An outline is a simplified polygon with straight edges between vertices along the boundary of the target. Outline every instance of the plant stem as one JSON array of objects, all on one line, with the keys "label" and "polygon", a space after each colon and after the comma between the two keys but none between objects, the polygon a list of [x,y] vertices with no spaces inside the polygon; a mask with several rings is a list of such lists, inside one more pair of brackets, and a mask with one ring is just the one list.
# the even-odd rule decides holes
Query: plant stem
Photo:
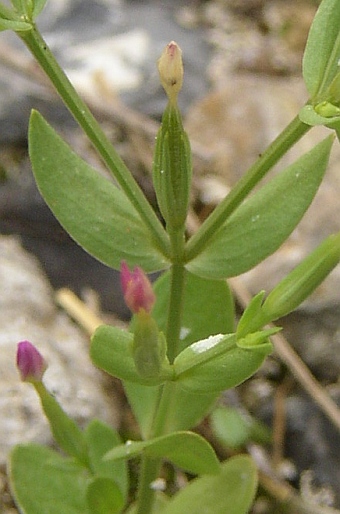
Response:
[{"label": "plant stem", "polygon": [[161,459],[154,459],[147,457],[143,456],[141,462],[140,476],[139,485],[139,492],[137,502],[137,507],[136,514],[149,514],[152,512],[152,508],[154,500],[154,496],[155,492],[151,486],[152,482],[156,479],[159,472],[160,467],[161,463]]},{"label": "plant stem", "polygon": [[[168,347],[168,357],[171,363],[177,355],[180,336],[185,282],[185,269],[182,263],[178,263],[172,265],[171,274],[169,306],[166,335]],[[152,512],[152,506],[154,499],[154,490],[149,486],[157,477],[161,464],[161,459],[152,459],[143,455],[142,460],[139,485],[138,504],[136,514],[148,514]],[[166,425],[168,413],[170,412],[169,406],[173,395],[173,383],[166,383],[160,390],[159,402],[153,422],[150,438],[156,437],[166,433]]]},{"label": "plant stem", "polygon": [[184,295],[185,279],[185,269],[182,263],[178,264],[173,264],[171,271],[171,279],[170,294],[168,310],[167,328],[166,335],[168,350],[168,357],[171,364],[177,356],[179,343],[181,326]]},{"label": "plant stem", "polygon": [[168,258],[170,254],[170,245],[169,238],[149,203],[131,173],[113,147],[100,126],[85,103],[78,94],[51,52],[35,25],[31,25],[33,30],[22,32],[18,34],[49,78],[66,106],[88,137],[93,145],[128,198],[139,214],[142,220],[149,230],[157,247]]},{"label": "plant stem", "polygon": [[298,115],[292,121],[277,137],[248,171],[237,183],[202,225],[198,231],[191,237],[187,244],[185,261],[187,262],[195,258],[208,244],[210,240],[216,232],[252,190],[254,187],[277,162],[311,127],[300,121]]}]

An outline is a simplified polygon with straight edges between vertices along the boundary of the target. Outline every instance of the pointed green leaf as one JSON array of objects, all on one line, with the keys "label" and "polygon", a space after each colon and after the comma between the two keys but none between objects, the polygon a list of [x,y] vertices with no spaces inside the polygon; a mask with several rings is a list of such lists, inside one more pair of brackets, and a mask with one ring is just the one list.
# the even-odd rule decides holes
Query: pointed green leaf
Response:
[{"label": "pointed green leaf", "polygon": [[0,31],[7,30],[12,30],[16,32],[22,32],[32,30],[32,25],[29,23],[22,21],[3,19],[5,18],[0,18]]},{"label": "pointed green leaf", "polygon": [[339,29],[340,23],[340,4],[338,0],[323,0],[320,5],[312,24],[309,34],[303,59],[303,75],[309,95],[313,98],[323,93],[330,84],[336,73],[339,69],[338,64],[340,53],[340,33]]},{"label": "pointed green leaf", "polygon": [[18,14],[23,12],[23,0],[11,0],[11,2]]},{"label": "pointed green leaf", "polygon": [[6,20],[15,20],[19,21],[18,16],[18,15],[16,12],[9,8],[5,5],[1,3],[0,4],[0,17]]},{"label": "pointed green leaf", "polygon": [[128,441],[123,445],[115,448],[107,453],[105,459],[113,459],[132,458],[137,456],[142,453],[152,458],[164,458],[169,460],[174,464],[193,474],[211,474],[218,473],[220,468],[219,462],[213,449],[205,439],[197,434],[192,432],[176,432],[171,434],[145,441]]},{"label": "pointed green leaf", "polygon": [[154,246],[147,229],[141,221],[138,214],[122,192],[110,181],[106,179],[74,153],[47,123],[39,113],[32,112],[29,131],[29,149],[34,175],[39,189],[46,202],[56,217],[66,230],[85,250],[110,267],[119,269],[122,260],[126,260],[131,266],[138,265],[148,272],[167,268],[169,264]]},{"label": "pointed green leaf", "polygon": [[94,419],[88,425],[84,433],[88,446],[88,450],[91,468],[96,476],[105,477],[111,479],[119,486],[124,502],[126,501],[128,492],[128,473],[127,466],[125,461],[113,462],[104,461],[103,456],[112,448],[121,444],[121,439],[119,435],[115,430],[104,423],[104,422]]},{"label": "pointed green leaf", "polygon": [[35,444],[19,445],[14,448],[10,456],[9,467],[10,484],[16,503],[23,514],[88,514],[85,496],[86,486],[89,477],[84,467],[76,464],[69,459],[64,458],[51,449]]},{"label": "pointed green leaf", "polygon": [[137,372],[131,351],[131,346],[133,339],[133,335],[128,332],[109,325],[103,325],[97,328],[91,340],[91,345],[90,354],[93,362],[97,366],[113,376],[121,379],[144,385],[156,385],[172,379],[173,372],[171,367],[161,370],[159,377],[144,378]]},{"label": "pointed green leaf", "polygon": [[184,350],[175,360],[174,364],[176,379],[182,388],[197,393],[217,393],[240,384],[254,374],[262,364],[265,358],[272,350],[272,345],[267,339],[267,334],[259,332],[254,345],[247,344],[244,349],[241,345],[244,340],[237,341],[235,334],[212,336],[204,340],[199,341]]},{"label": "pointed green leaf", "polygon": [[101,477],[96,477],[91,480],[87,486],[86,496],[89,509],[91,514],[119,514],[122,510],[124,503],[122,494],[116,483],[112,479]]},{"label": "pointed green leaf", "polygon": [[47,1],[48,0],[34,0],[33,15],[33,19],[34,19],[41,13],[44,8]]},{"label": "pointed green leaf", "polygon": [[257,473],[256,468],[252,460],[247,456],[242,455],[230,459],[221,466],[221,471],[218,475],[210,476],[204,476],[191,481],[188,486],[183,489],[178,493],[174,497],[162,511],[163,514],[247,514],[252,504],[257,488]]},{"label": "pointed green leaf", "polygon": [[262,305],[265,294],[265,291],[261,291],[253,297],[244,311],[239,321],[237,328],[236,334],[238,339],[242,337],[253,331],[259,330],[266,322],[262,313]]},{"label": "pointed green leaf", "polygon": [[326,169],[333,140],[333,136],[329,136],[315,147],[278,175],[243,203],[217,232],[208,245],[200,254],[186,265],[187,269],[193,273],[203,277],[219,279],[238,275],[247,271],[274,252],[287,238],[294,229],[311,203],[317,191]]}]

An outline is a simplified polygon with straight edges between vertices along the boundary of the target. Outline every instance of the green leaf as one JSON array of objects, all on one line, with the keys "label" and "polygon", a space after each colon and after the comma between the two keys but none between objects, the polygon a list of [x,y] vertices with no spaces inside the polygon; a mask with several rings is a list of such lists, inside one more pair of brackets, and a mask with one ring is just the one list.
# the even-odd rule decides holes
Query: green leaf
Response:
[{"label": "green leaf", "polygon": [[219,279],[238,275],[247,271],[278,249],[297,225],[313,199],[317,191],[326,169],[333,140],[333,136],[329,136],[274,178],[243,203],[217,232],[208,245],[200,254],[186,265],[187,269],[193,273],[206,278]]},{"label": "green leaf", "polygon": [[302,122],[307,124],[311,126],[324,125],[330,128],[337,128],[340,124],[340,120],[339,115],[331,117],[321,116],[320,112],[316,112],[314,107],[308,104],[301,109],[299,113],[299,117]]},{"label": "green leaf", "polygon": [[156,385],[172,379],[173,375],[172,367],[162,368],[159,376],[150,378],[142,377],[137,371],[131,352],[131,346],[133,339],[133,335],[128,332],[109,325],[103,325],[98,327],[92,337],[91,342],[90,354],[94,364],[111,375],[120,379],[129,381],[144,385]]},{"label": "green leaf", "polygon": [[338,0],[323,0],[320,5],[312,24],[309,34],[303,59],[303,76],[309,94],[312,98],[319,97],[324,93],[339,69],[338,64],[340,52],[340,34],[339,30],[340,22],[340,4]]},{"label": "green leaf", "polygon": [[261,291],[253,297],[244,311],[239,321],[237,328],[236,334],[238,339],[244,336],[253,331],[259,330],[267,322],[262,312],[262,305],[265,293],[265,291]]},{"label": "green leaf", "polygon": [[17,505],[23,514],[89,514],[85,497],[86,485],[89,477],[84,467],[76,464],[71,460],[64,458],[51,449],[34,444],[16,446],[11,453],[9,464],[9,472],[11,488]]},{"label": "green leaf", "polygon": [[[256,338],[253,334],[249,335],[254,336],[257,344],[248,344],[248,337],[237,342],[235,334],[213,336],[195,343],[186,349],[175,359],[174,365],[177,381],[184,389],[198,393],[219,392],[238,385],[254,374],[262,364],[265,358],[272,350],[272,344],[267,340],[268,334],[264,332],[258,332]],[[250,342],[253,343],[253,337]]]},{"label": "green leaf", "polygon": [[[183,349],[195,341],[205,338],[214,333],[228,333],[234,331],[234,303],[229,287],[225,281],[207,280],[188,273],[186,277],[180,350]],[[178,383],[171,384],[173,392],[167,414],[167,431],[186,430],[198,424],[214,403],[219,394],[213,393],[200,395],[184,390]],[[129,402],[138,421],[143,437],[148,438],[154,413],[159,399],[159,387],[145,387],[130,383],[125,383],[124,386]],[[160,329],[165,332],[166,328],[170,289],[170,275],[167,271],[154,283],[154,289],[156,296],[156,303],[152,313],[157,322]]]},{"label": "green leaf", "polygon": [[153,244],[147,228],[142,223],[138,214],[122,192],[111,182],[102,176],[73,152],[48,124],[38,112],[32,112],[29,130],[29,149],[34,175],[39,189],[47,204],[66,231],[89,253],[110,267],[119,269],[122,260],[126,260],[130,266],[139,265],[147,272],[168,268],[169,264]]},{"label": "green leaf", "polygon": [[33,13],[33,19],[34,19],[41,13],[44,8],[46,4],[47,0],[34,0]]},{"label": "green leaf", "polygon": [[253,501],[257,487],[257,475],[256,468],[252,460],[247,456],[238,456],[230,459],[221,466],[221,471],[218,475],[210,476],[203,476],[192,481],[183,489],[173,497],[166,507],[162,510],[162,514],[243,514],[248,513]]},{"label": "green leaf", "polygon": [[22,21],[10,20],[2,18],[0,18],[0,31],[7,30],[12,30],[16,32],[22,32],[32,30],[32,25],[29,23]]},{"label": "green leaf", "polygon": [[171,434],[152,439],[145,441],[128,441],[123,445],[115,448],[107,453],[105,459],[129,459],[137,456],[142,453],[151,458],[164,458],[169,460],[174,464],[191,473],[196,474],[214,474],[219,472],[220,466],[219,462],[213,449],[207,441],[202,437],[192,432],[176,432]]},{"label": "green leaf", "polygon": [[230,448],[237,449],[243,446],[251,440],[260,443],[269,443],[271,439],[271,432],[267,427],[247,414],[242,413],[238,408],[222,407],[215,408],[211,415],[211,429],[219,441],[221,443]]},{"label": "green leaf", "polygon": [[91,514],[119,514],[124,506],[124,502],[122,494],[119,488],[115,482],[108,478],[100,477],[94,477],[87,486],[86,497]]},{"label": "green leaf", "polygon": [[18,13],[22,14],[24,10],[23,9],[23,0],[11,0],[11,2],[13,6],[17,12]]},{"label": "green leaf", "polygon": [[20,20],[17,13],[5,5],[1,3],[0,4],[0,17],[6,20],[15,20],[20,21]]},{"label": "green leaf", "polygon": [[95,419],[90,422],[84,433],[87,442],[91,468],[96,476],[105,477],[111,479],[119,486],[124,502],[127,500],[128,488],[129,488],[128,479],[128,472],[126,462],[122,461],[116,462],[103,461],[103,456],[112,448],[121,444],[121,439],[118,433],[112,428],[107,425],[103,422]]}]

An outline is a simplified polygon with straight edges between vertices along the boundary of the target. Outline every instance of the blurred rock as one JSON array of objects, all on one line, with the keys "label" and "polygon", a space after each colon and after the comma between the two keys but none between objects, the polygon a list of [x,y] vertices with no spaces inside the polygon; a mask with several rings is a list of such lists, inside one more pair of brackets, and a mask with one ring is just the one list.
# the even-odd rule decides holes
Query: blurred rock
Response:
[{"label": "blurred rock", "polygon": [[[340,436],[339,432],[324,414],[320,410],[311,398],[300,392],[287,398],[285,405],[287,418],[284,457],[293,460],[299,479],[295,480],[295,485],[300,488],[301,494],[313,503],[322,503],[328,491],[329,506],[340,508]],[[338,385],[333,391],[328,391],[339,406],[340,394]],[[262,414],[267,410],[263,418],[267,419],[268,413],[272,410],[272,406],[263,406]]]},{"label": "blurred rock", "polygon": [[214,0],[206,3],[202,13],[202,19],[208,27],[207,36],[214,48],[213,59],[209,66],[209,76],[215,87],[220,85],[227,76],[236,71],[245,70],[261,74],[286,76],[301,73],[301,64],[303,52],[309,29],[316,10],[316,5],[308,0],[236,0]]},{"label": "blurred rock", "polygon": [[1,391],[0,406],[0,468],[4,465],[8,452],[15,444],[32,441],[44,444],[52,444],[52,437],[33,386],[21,382],[15,365],[17,344],[20,340],[28,340],[36,346],[49,364],[43,380],[50,392],[54,394],[66,412],[82,426],[86,425],[93,417],[97,417],[117,427],[120,419],[118,397],[105,391],[103,376],[94,368],[89,358],[89,340],[64,313],[57,309],[54,303],[52,290],[35,258],[24,251],[15,237],[1,237],[0,238],[0,279],[1,283],[0,316],[0,348],[1,352],[0,369],[0,387]]},{"label": "blurred rock", "polygon": [[[203,95],[208,89],[207,76],[202,71],[207,65],[209,58],[209,46],[202,36],[203,31],[200,27],[189,29],[182,26],[175,20],[178,9],[186,3],[182,0],[170,2],[154,0],[135,1],[131,0],[49,0],[38,19],[38,27],[61,65],[79,92],[89,100],[106,96],[111,103],[117,95],[128,105],[159,119],[166,104],[166,98],[159,81],[156,63],[165,45],[174,39],[183,47],[186,70],[186,78],[180,100],[182,108],[186,108],[193,99]],[[59,125],[72,123],[70,116],[60,102],[52,101],[45,89],[34,80],[34,69],[36,65],[28,52],[15,34],[8,31],[0,33],[0,142],[17,141],[26,138],[27,122],[31,108],[35,108]],[[26,62],[20,70],[11,56],[11,50],[20,51],[33,66],[30,74],[25,72]]]}]

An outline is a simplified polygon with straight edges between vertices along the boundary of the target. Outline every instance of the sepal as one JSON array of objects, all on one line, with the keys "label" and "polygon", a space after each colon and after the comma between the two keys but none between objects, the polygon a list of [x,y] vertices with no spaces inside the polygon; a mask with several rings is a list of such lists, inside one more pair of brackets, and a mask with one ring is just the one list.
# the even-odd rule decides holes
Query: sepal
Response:
[{"label": "sepal", "polygon": [[154,319],[146,312],[142,308],[135,317],[133,342],[132,345],[132,352],[133,358],[137,371],[141,377],[148,378],[158,378],[162,373],[162,369],[169,369],[170,365],[166,355],[167,348],[166,341],[164,334],[160,332]]},{"label": "sepal", "polygon": [[127,381],[147,386],[158,385],[173,379],[174,375],[173,367],[164,360],[158,375],[150,377],[145,377],[141,376],[136,367],[132,352],[133,340],[134,336],[130,333],[113,326],[103,325],[97,328],[91,340],[90,354],[94,364],[116,378]]},{"label": "sepal", "polygon": [[153,181],[159,207],[162,215],[168,227],[173,229],[177,229],[183,226],[186,219],[189,201],[192,171],[191,152],[189,140],[187,135],[183,128],[181,115],[178,107],[169,103],[164,112],[161,127],[158,132],[155,150],[153,166]]}]

